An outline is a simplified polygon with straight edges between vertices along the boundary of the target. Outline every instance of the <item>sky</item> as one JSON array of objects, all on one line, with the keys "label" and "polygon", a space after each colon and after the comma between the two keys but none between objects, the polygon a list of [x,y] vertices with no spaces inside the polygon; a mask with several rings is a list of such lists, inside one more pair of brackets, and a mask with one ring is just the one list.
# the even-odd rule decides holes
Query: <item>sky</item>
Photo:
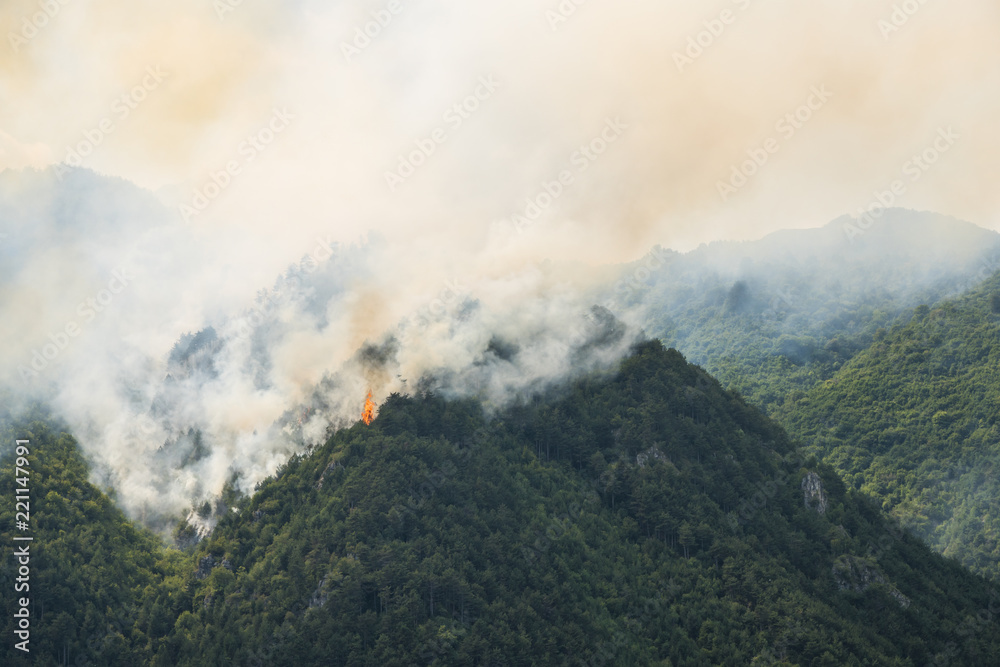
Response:
[{"label": "sky", "polygon": [[[60,179],[79,166],[150,191],[167,213],[153,219],[78,219],[70,234],[48,219],[28,229],[0,219],[0,250],[16,248],[20,259],[0,283],[0,371],[13,374],[72,322],[84,330],[47,370],[58,404],[92,452],[116,461],[129,451],[154,451],[164,434],[147,428],[145,450],[121,436],[156,396],[178,337],[212,324],[227,342],[221,380],[190,382],[182,399],[202,410],[177,419],[202,426],[218,440],[207,487],[178,482],[177,504],[217,488],[242,455],[257,479],[289,453],[285,445],[256,450],[265,428],[339,369],[356,366],[346,390],[351,401],[371,384],[380,401],[402,380],[367,375],[355,356],[410,314],[473,293],[484,308],[461,333],[431,316],[397,359],[401,378],[444,363],[459,373],[497,330],[539,331],[529,380],[521,367],[496,375],[499,393],[513,382],[558,377],[571,358],[555,327],[585,306],[567,286],[599,281],[604,267],[644,257],[654,245],[685,251],[716,240],[751,240],[780,229],[817,227],[879,204],[934,211],[1000,230],[1000,84],[1000,4],[985,0],[958,3],[863,1],[514,0],[489,4],[431,0],[313,1],[183,0],[161,3],[114,0],[5,0],[0,24],[0,171],[55,167]],[[303,256],[322,266],[309,288],[327,294],[320,314],[305,293],[287,291],[270,324],[268,366],[248,371],[259,359],[241,344],[239,322],[256,297]],[[124,502],[150,503],[140,488],[156,463],[119,465]],[[77,306],[114,285],[123,288],[100,316],[88,320]]]},{"label": "sky", "polygon": [[[1000,93],[1000,6],[987,0],[953,3],[739,1],[723,2],[513,1],[491,6],[433,0],[386,2],[238,2],[234,0],[160,2],[7,0],[0,25],[7,43],[0,51],[0,168],[58,164],[90,136],[102,139],[79,163],[155,191],[175,208],[190,203],[227,163],[237,161],[242,170],[206,209],[187,221],[204,228],[236,226],[261,246],[291,254],[322,230],[347,243],[373,230],[423,253],[556,258],[599,263],[635,258],[656,242],[682,251],[715,239],[752,239],[781,228],[813,227],[868,205],[897,178],[907,182],[899,203],[996,228]],[[525,232],[509,222],[566,170],[573,179]],[[942,127],[957,139],[916,181],[902,174],[906,162],[930,149]],[[757,157],[769,138],[776,149],[739,188],[719,190],[756,150]],[[387,178],[420,143],[434,148],[409,177],[391,184]],[[288,113],[287,126],[259,151],[241,142],[268,129],[276,110]],[[610,122],[619,124],[615,141],[604,146],[599,138]],[[593,141],[595,150],[574,164],[573,155]],[[110,119],[111,133],[100,132],[101,120]],[[437,128],[443,143],[426,143]],[[473,111],[454,111],[465,100]]]}]

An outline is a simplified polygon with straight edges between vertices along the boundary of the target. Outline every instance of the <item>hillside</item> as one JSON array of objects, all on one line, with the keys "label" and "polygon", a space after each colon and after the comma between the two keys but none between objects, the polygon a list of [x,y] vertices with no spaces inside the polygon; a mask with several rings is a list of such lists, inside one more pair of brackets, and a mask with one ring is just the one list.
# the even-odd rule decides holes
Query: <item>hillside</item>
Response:
[{"label": "hillside", "polygon": [[823,384],[786,405],[775,414],[813,452],[821,455],[843,475],[848,485],[869,494],[941,552],[994,579],[1000,577],[1000,489],[997,479],[1000,445],[1000,273],[969,294],[931,308],[922,305],[911,312],[905,322],[876,334],[874,343]]},{"label": "hillside", "polygon": [[[866,498],[845,488],[830,467],[801,459],[782,429],[657,342],[641,344],[614,375],[590,378],[486,423],[476,402],[448,402],[432,395],[390,397],[373,423],[342,430],[311,454],[293,459],[250,498],[229,497],[212,510],[222,517],[212,536],[184,555],[157,547],[111,509],[90,510],[71,487],[54,491],[39,508],[38,548],[67,539],[57,529],[67,521],[95,538],[75,540],[58,559],[36,561],[39,594],[56,605],[58,581],[65,577],[86,614],[52,627],[48,615],[35,621],[41,637],[33,664],[64,664],[247,665],[459,665],[920,665],[959,658],[964,665],[988,665],[1000,649],[993,619],[1000,608],[1000,590],[935,554],[886,520]],[[92,495],[98,509],[110,503],[84,482],[79,464],[62,469],[59,459],[75,461],[67,439],[32,426],[32,436],[47,453],[35,463],[41,478],[63,479]],[[97,629],[112,624],[122,609],[134,609],[133,622],[107,638]],[[7,464],[3,469],[5,490],[13,477]],[[9,655],[4,664],[29,664]]]},{"label": "hillside", "polygon": [[[0,661],[3,665],[139,665],[148,663],[145,632],[159,633],[161,619],[141,623],[162,590],[166,607],[181,603],[182,579],[187,559],[179,551],[164,549],[160,540],[128,520],[110,497],[88,482],[88,467],[75,440],[46,412],[36,409],[25,419],[12,422],[3,413],[0,488],[7,501],[0,508],[0,537],[7,553],[0,566],[0,583],[4,591],[3,642]],[[22,596],[30,600],[30,656],[14,648],[15,611]],[[15,480],[26,479],[29,492],[29,532],[15,531]],[[30,535],[27,581],[17,582],[19,563],[11,554],[26,543],[13,541],[14,535]],[[28,440],[28,477],[15,473],[14,440]],[[179,608],[167,613],[165,630],[180,612]],[[15,592],[15,583],[28,587]]]},{"label": "hillside", "polygon": [[918,304],[933,304],[971,289],[1000,269],[1000,235],[966,222],[931,213],[891,208],[879,222],[859,236],[848,236],[844,230],[856,222],[847,216],[819,228],[781,231],[756,241],[712,243],[685,254],[661,253],[662,263],[649,259],[626,268],[614,292],[622,310],[649,333],[662,339],[767,412],[792,392],[809,390],[871,344],[878,329],[891,326]]}]

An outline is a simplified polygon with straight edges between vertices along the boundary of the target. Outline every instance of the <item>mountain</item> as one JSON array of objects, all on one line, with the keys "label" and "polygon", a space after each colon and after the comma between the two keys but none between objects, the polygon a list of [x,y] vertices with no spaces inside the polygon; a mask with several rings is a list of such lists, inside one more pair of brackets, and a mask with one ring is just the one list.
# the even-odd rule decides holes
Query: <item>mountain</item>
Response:
[{"label": "mountain", "polygon": [[870,346],[877,329],[887,327],[918,305],[936,303],[974,287],[1000,269],[1000,235],[963,221],[931,213],[892,209],[862,232],[858,221],[845,216],[820,228],[780,231],[754,242],[715,242],[685,254],[663,252],[626,267],[616,286],[601,296],[620,304],[621,315],[674,348],[767,411],[793,391],[805,391],[829,377],[856,353]]},{"label": "mountain", "polygon": [[819,386],[787,403],[774,413],[790,432],[837,469],[849,485],[869,495],[942,553],[993,579],[1000,577],[1000,485],[997,480],[1000,460],[1000,278],[999,274],[965,295],[930,307],[923,305],[909,312],[903,322],[876,332],[874,343]]},{"label": "mountain", "polygon": [[[159,632],[156,618],[140,629],[136,622],[143,605],[143,598],[155,589],[169,590],[172,583],[180,583],[185,557],[177,550],[165,549],[161,541],[147,530],[129,521],[110,496],[88,482],[88,467],[74,438],[47,412],[36,409],[14,422],[8,414],[1,414],[3,447],[0,451],[0,488],[9,500],[0,507],[0,533],[8,551],[0,566],[0,584],[4,589],[3,645],[0,649],[0,663],[7,665],[141,665],[149,660],[144,631]],[[14,633],[21,619],[14,617],[22,598],[30,601],[29,636],[17,637]],[[28,510],[27,532],[15,530],[15,511]],[[15,488],[28,489],[28,506],[15,507]],[[19,462],[14,443],[24,440],[27,451]],[[28,638],[30,654],[16,649],[14,644]],[[32,536],[31,542],[14,541],[14,536]],[[26,544],[28,555],[14,557]],[[181,602],[176,590],[174,602]]]},{"label": "mountain", "polygon": [[[87,612],[56,632],[40,619],[37,664],[271,665],[298,664],[367,665],[454,664],[507,665],[860,665],[993,664],[1000,647],[994,616],[1000,609],[1000,589],[938,555],[883,516],[867,497],[844,485],[830,466],[803,458],[781,428],[673,351],[655,341],[639,344],[614,372],[598,372],[486,420],[476,400],[450,401],[430,393],[389,397],[370,426],[357,422],[305,456],[294,457],[250,497],[229,496],[203,511],[220,517],[212,535],[185,553],[149,547],[140,531],[119,531],[120,515],[75,502],[75,486],[100,499],[72,461],[67,438],[35,429],[38,480],[72,479],[68,488],[47,488],[40,504],[33,575],[46,605],[58,604],[55,579],[70,562],[90,579],[73,587]],[[135,604],[132,624],[97,641],[87,641],[117,607]],[[76,539],[55,559],[41,557],[62,535],[56,529],[90,532],[100,539]],[[0,485],[13,496],[11,460],[5,455]],[[29,664],[6,643],[4,664]],[[11,522],[5,520],[3,539],[9,543]],[[126,582],[115,590],[105,578]]]},{"label": "mountain", "polygon": [[[83,248],[88,252],[87,261],[100,266],[123,261],[124,251],[123,236],[147,231],[170,220],[169,213],[152,194],[123,179],[102,175],[86,169],[67,169],[64,174],[57,169],[3,170],[0,174],[0,217],[5,235],[0,247],[0,255],[5,267],[0,286],[23,279],[30,286],[30,277],[37,281],[38,262],[59,260],[61,268],[81,259]],[[108,258],[101,248],[116,255]]]},{"label": "mountain", "polygon": [[141,189],[79,168],[62,177],[53,170],[0,173],[0,222],[10,238],[0,240],[0,259],[9,251],[18,258],[0,280],[0,345],[0,383],[22,399],[44,401],[68,424],[94,466],[94,481],[117,489],[119,506],[149,527],[168,532],[176,520],[217,499],[228,482],[248,492],[292,454],[323,443],[330,432],[352,423],[369,389],[379,402],[394,392],[407,393],[423,378],[434,377],[434,390],[451,397],[476,396],[495,409],[574,376],[616,364],[640,332],[623,328],[609,311],[598,308],[568,276],[580,277],[576,270],[511,260],[507,271],[485,270],[435,265],[432,270],[415,254],[401,263],[392,242],[360,226],[351,244],[334,241],[355,232],[323,222],[272,245],[236,226],[187,224]]}]

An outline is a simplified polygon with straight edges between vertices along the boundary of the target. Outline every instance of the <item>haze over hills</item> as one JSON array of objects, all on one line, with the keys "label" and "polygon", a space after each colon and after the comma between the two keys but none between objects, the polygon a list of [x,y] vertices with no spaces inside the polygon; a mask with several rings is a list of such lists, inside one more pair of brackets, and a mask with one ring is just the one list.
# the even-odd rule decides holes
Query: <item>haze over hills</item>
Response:
[{"label": "haze over hills", "polygon": [[[894,210],[861,237],[847,239],[841,218],[819,229],[775,233],[758,242],[713,244],[682,255],[657,248],[636,264],[610,268],[589,282],[573,282],[575,270],[553,265],[450,287],[406,312],[377,338],[359,341],[343,329],[342,311],[362,312],[357,285],[374,280],[384,251],[377,238],[352,247],[320,246],[243,305],[199,312],[188,331],[142,339],[150,286],[164,265],[144,265],[146,286],[123,292],[45,367],[7,383],[7,428],[31,433],[49,452],[38,464],[49,480],[38,522],[49,544],[40,559],[52,623],[38,641],[47,653],[112,664],[284,663],[401,664],[425,660],[502,664],[512,655],[525,664],[625,662],[672,665],[728,664],[915,665],[951,660],[988,665],[996,651],[994,586],[941,558],[880,513],[869,494],[938,549],[993,577],[991,377],[973,369],[975,360],[997,353],[991,301],[997,277],[952,306],[914,313],[911,306],[941,301],[982,281],[998,254],[998,235],[939,216]],[[65,245],[27,243],[7,288],[30,286],[31,258],[62,256],[68,278],[83,264],[75,252],[93,242],[110,268],[121,254],[182,247],[184,235],[148,195],[80,171],[62,184],[37,174],[4,191],[9,220],[58,219]],[[934,329],[946,357],[898,383],[915,389],[907,415],[883,415],[865,388],[898,381],[876,361],[884,348],[910,358],[909,329],[940,316],[956,330]],[[58,598],[61,563],[75,563],[96,591],[118,578],[129,583],[118,596]],[[723,386],[749,387],[748,399],[777,414],[824,464],[800,455],[787,434]],[[43,214],[18,208],[40,179],[65,199]],[[656,342],[644,342],[643,327],[720,374],[724,386]],[[172,536],[183,552],[164,547],[119,512],[116,502],[144,526]],[[382,406],[370,428],[357,423],[368,387]],[[886,458],[873,458],[887,435],[899,431]],[[98,205],[108,212],[92,231],[84,222]],[[18,417],[34,397],[51,408]],[[977,397],[957,411],[954,398],[970,391]],[[828,392],[858,384],[847,397]]]},{"label": "haze over hills", "polygon": [[[848,241],[841,219],[819,229],[776,233],[758,242],[713,244],[683,255],[658,251],[638,263],[664,266],[633,278],[638,269],[623,267],[626,282],[614,282],[614,268],[583,279],[580,268],[550,265],[505,274],[457,279],[423,292],[420,284],[395,285],[381,267],[392,257],[378,238],[347,248],[318,239],[303,258],[263,284],[249,300],[227,302],[199,291],[200,271],[176,273],[179,267],[195,267],[211,245],[189,254],[190,241],[212,231],[179,224],[150,196],[124,182],[77,169],[58,179],[50,172],[5,172],[0,200],[10,228],[18,230],[17,262],[7,279],[6,372],[35,396],[45,396],[72,427],[96,465],[97,482],[114,487],[132,515],[164,527],[217,496],[228,481],[248,492],[292,454],[324,442],[330,431],[354,420],[369,387],[381,402],[390,392],[432,388],[448,396],[478,396],[497,409],[589,369],[610,366],[643,328],[744,391],[758,368],[791,362],[787,375],[801,374],[806,358],[824,359],[831,370],[868,342],[871,333],[904,309],[973,284],[1000,252],[996,234],[939,216],[893,210],[861,236]],[[399,299],[391,317],[375,316],[387,294]],[[62,297],[31,302],[32,290],[51,292],[59,284]],[[118,295],[107,278],[123,273],[127,283]],[[382,320],[386,324],[377,336],[360,336]],[[83,331],[74,338],[64,332],[71,323]],[[35,284],[41,266],[47,284]],[[627,326],[612,324],[617,314]]]},{"label": "haze over hills", "polygon": [[[501,274],[461,278],[431,287],[396,282],[383,268],[392,255],[377,237],[349,248],[317,239],[299,261],[232,301],[199,291],[201,260],[209,261],[211,230],[179,224],[152,196],[123,181],[72,169],[65,176],[29,171],[3,173],[0,206],[19,245],[0,248],[19,257],[4,282],[7,295],[5,372],[20,388],[13,395],[44,396],[70,425],[95,465],[95,481],[115,488],[130,514],[167,531],[172,521],[217,496],[228,481],[247,493],[291,455],[324,442],[330,431],[354,421],[369,387],[380,402],[390,393],[432,388],[448,397],[476,396],[496,410],[588,370],[612,365],[642,330],[661,338],[765,408],[793,388],[806,390],[869,343],[873,332],[909,308],[973,285],[1000,255],[999,235],[948,218],[893,209],[859,236],[848,239],[842,218],[818,229],[778,232],[756,242],[712,244],[682,255],[659,249],[634,265],[598,271],[551,264]],[[39,282],[31,267],[55,262],[63,268]],[[76,337],[64,333],[71,322],[82,331]],[[126,286],[107,282],[124,271]],[[385,317],[385,299],[400,299]]]},{"label": "haze over hills", "polygon": [[[26,197],[65,202],[39,213],[51,227],[75,229],[71,235],[22,236],[22,268],[6,281],[12,297],[6,310],[10,353],[2,360],[13,396],[44,398],[68,423],[95,464],[95,481],[114,488],[130,515],[162,527],[217,497],[228,481],[247,493],[293,454],[325,441],[329,431],[354,421],[370,388],[379,402],[392,392],[431,388],[449,396],[478,396],[496,409],[567,378],[616,363],[639,332],[622,327],[607,310],[597,309],[559,267],[534,267],[436,284],[400,280],[392,271],[393,247],[376,238],[346,248],[317,238],[306,253],[258,286],[238,285],[246,299],[227,300],[202,288],[215,230],[182,225],[150,197],[121,182],[107,183],[96,198],[109,208],[119,196],[127,206],[95,227],[87,181],[101,178],[87,173],[59,181],[50,170],[7,177],[8,210],[18,211]],[[30,267],[55,258],[64,260],[60,270],[34,285]],[[30,218],[11,215],[10,229],[28,226]]]},{"label": "haze over hills", "polygon": [[634,276],[643,266],[628,271],[616,288],[622,295],[624,318],[674,347],[764,408],[782,401],[791,390],[805,390],[824,379],[872,341],[875,333],[920,304],[933,304],[974,287],[1000,270],[1000,235],[968,223],[932,213],[891,209],[858,236],[850,236],[845,230],[857,227],[859,221],[844,216],[818,229],[781,231],[754,242],[717,242],[683,255],[670,255],[662,268]]},{"label": "haze over hills", "polygon": [[908,0],[649,2],[390,0],[5,1],[0,26],[0,298],[0,537],[19,554],[0,563],[4,633],[0,665],[542,665],[995,667],[1000,650],[994,365],[1000,271],[1000,50],[997,0],[945,4]]}]

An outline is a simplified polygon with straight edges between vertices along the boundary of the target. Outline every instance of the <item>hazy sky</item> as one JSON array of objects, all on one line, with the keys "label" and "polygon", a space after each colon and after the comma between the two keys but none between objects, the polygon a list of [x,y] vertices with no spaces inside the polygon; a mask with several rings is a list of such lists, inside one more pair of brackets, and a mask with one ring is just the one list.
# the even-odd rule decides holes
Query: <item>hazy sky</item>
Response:
[{"label": "hazy sky", "polygon": [[[814,226],[867,205],[896,178],[906,178],[907,190],[897,203],[913,209],[932,209],[996,229],[1000,142],[1000,5],[993,1],[936,2],[744,0],[711,2],[627,0],[467,3],[420,0],[330,2],[53,0],[47,17],[39,0],[7,0],[0,22],[6,43],[0,51],[0,168],[57,163],[108,118],[114,127],[81,163],[156,191],[177,209],[231,160],[242,170],[195,223],[203,227],[235,226],[275,257],[297,252],[320,230],[348,242],[373,229],[415,251],[448,257],[456,250],[497,255],[564,257],[599,262],[633,258],[654,242],[682,249],[717,238],[755,238],[776,228]],[[573,178],[527,233],[510,234],[509,220],[564,170]],[[777,150],[738,191],[721,196],[718,184],[771,137]],[[385,176],[438,127],[445,141],[392,191]],[[902,175],[905,162],[933,146],[939,129],[952,127],[957,139],[916,181]],[[295,116],[250,163],[240,143],[268,127],[276,108]],[[572,162],[573,153],[600,136],[608,120],[620,119],[620,136],[597,159]],[[447,111],[478,91],[466,118]],[[798,110],[801,127],[777,122]],[[830,91],[829,99],[809,98],[813,89]]]}]

